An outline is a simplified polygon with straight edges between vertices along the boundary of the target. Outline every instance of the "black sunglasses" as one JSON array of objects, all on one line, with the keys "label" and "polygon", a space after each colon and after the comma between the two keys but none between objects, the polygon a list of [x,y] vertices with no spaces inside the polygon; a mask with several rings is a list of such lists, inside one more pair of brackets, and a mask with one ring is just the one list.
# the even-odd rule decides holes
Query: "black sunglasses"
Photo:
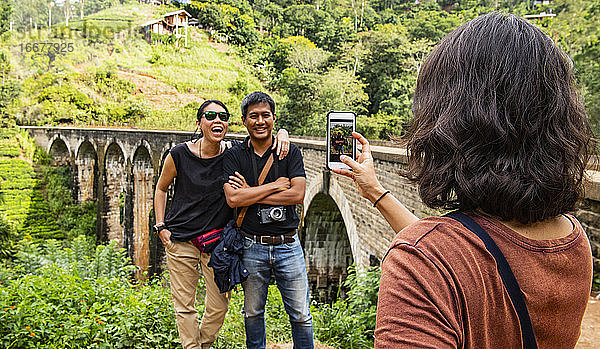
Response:
[{"label": "black sunglasses", "polygon": [[227,122],[230,116],[229,113],[225,112],[206,111],[206,112],[203,113],[203,116],[209,121],[215,120],[214,119],[218,116],[222,122]]}]

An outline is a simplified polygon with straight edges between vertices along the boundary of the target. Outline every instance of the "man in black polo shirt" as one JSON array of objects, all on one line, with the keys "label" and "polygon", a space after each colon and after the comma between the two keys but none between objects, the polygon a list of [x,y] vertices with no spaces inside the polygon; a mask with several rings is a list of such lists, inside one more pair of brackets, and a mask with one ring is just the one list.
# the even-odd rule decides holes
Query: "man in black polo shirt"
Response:
[{"label": "man in black polo shirt", "polygon": [[[281,160],[275,159],[262,185],[258,186],[258,177],[271,155],[272,133],[273,124],[276,119],[274,100],[263,92],[253,92],[244,98],[241,108],[243,121],[250,135],[245,141],[231,149],[224,156],[223,165],[225,177],[224,189],[228,204],[232,207],[240,207],[249,206],[241,227],[245,237],[243,263],[250,273],[247,281],[243,283],[245,297],[244,302],[246,341],[248,349],[265,348],[266,344],[264,313],[270,277],[274,275],[290,320],[295,348],[313,348],[313,333],[312,318],[309,308],[309,292],[304,255],[296,232],[299,222],[295,209],[295,205],[303,202],[306,183],[304,167],[301,152],[295,145],[291,144],[288,156]],[[227,182],[236,172],[241,174],[248,184],[238,188]]]}]

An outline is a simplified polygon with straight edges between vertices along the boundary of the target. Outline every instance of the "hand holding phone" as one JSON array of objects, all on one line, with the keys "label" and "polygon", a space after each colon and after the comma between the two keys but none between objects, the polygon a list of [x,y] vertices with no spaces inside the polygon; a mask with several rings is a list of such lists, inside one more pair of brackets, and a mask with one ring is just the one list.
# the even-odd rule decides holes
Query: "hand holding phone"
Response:
[{"label": "hand holding phone", "polygon": [[350,157],[356,161],[356,141],[352,135],[355,130],[356,114],[350,111],[331,111],[327,113],[327,136],[326,140],[327,148],[327,168],[331,170],[336,169],[350,169],[350,167],[340,161],[340,156],[345,155]]}]

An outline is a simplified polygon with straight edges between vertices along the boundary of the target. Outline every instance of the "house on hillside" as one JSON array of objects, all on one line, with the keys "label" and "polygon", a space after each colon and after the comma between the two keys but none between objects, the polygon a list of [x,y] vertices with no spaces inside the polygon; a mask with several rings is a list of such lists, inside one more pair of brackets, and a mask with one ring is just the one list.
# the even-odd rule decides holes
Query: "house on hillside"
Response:
[{"label": "house on hillside", "polygon": [[178,43],[180,38],[184,38],[184,47],[187,47],[188,28],[190,20],[192,17],[186,10],[178,10],[164,14],[160,19],[152,20],[141,25],[142,30],[148,43],[152,43],[152,34],[167,35],[174,35],[177,43]]}]

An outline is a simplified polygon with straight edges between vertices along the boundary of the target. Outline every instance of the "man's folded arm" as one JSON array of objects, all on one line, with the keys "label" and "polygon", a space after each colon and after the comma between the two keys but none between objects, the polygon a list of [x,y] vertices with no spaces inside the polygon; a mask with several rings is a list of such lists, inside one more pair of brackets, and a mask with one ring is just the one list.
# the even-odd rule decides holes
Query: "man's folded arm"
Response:
[{"label": "man's folded arm", "polygon": [[224,191],[228,205],[233,208],[238,207],[250,206],[270,195],[289,188],[289,180],[282,177],[276,181],[255,187],[250,187],[234,189],[229,183],[224,183]]},{"label": "man's folded arm", "polygon": [[271,205],[290,205],[299,204],[303,203],[305,194],[306,182],[306,177],[295,177],[290,180],[291,186],[289,189],[274,193],[271,194],[257,201],[257,203]]}]

